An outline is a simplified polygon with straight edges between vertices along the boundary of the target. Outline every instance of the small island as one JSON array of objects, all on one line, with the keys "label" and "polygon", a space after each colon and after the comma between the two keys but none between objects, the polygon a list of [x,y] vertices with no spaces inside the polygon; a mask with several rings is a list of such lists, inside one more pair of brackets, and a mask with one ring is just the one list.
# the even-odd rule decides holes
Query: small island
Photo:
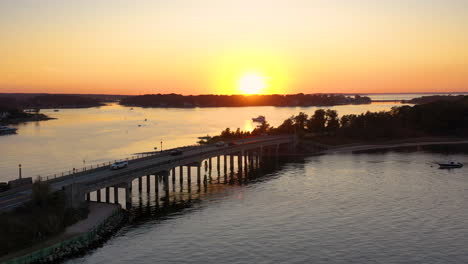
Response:
[{"label": "small island", "polygon": [[236,107],[259,106],[291,107],[300,106],[304,107],[311,106],[328,106],[352,104],[370,104],[371,100],[369,97],[357,95],[353,97],[337,94],[304,94],[303,93],[290,95],[245,95],[194,95],[166,94],[152,94],[123,98],[119,104],[126,106],[149,107],[166,107],[183,108],[206,107]]}]

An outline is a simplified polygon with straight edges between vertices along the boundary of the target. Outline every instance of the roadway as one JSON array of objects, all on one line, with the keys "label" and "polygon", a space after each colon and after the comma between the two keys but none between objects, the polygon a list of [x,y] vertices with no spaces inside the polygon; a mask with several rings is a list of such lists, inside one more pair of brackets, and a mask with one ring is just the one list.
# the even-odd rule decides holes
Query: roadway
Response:
[{"label": "roadway", "polygon": [[[137,170],[142,170],[149,167],[154,167],[156,172],[158,165],[169,163],[203,154],[216,153],[224,149],[228,153],[232,150],[240,147],[241,146],[247,146],[252,144],[265,143],[287,138],[283,136],[267,136],[265,137],[260,137],[237,140],[235,145],[231,146],[218,147],[214,145],[207,145],[181,148],[184,152],[180,155],[174,156],[170,155],[168,150],[159,154],[129,161],[128,167],[117,170],[104,169],[92,170],[87,173],[80,173],[73,177],[65,177],[51,181],[51,189],[55,191],[62,189],[62,187],[75,183],[89,184],[88,183],[101,181]],[[8,195],[0,196],[0,211],[2,211],[17,207],[17,206],[30,200],[31,193],[31,189],[20,191]]]}]

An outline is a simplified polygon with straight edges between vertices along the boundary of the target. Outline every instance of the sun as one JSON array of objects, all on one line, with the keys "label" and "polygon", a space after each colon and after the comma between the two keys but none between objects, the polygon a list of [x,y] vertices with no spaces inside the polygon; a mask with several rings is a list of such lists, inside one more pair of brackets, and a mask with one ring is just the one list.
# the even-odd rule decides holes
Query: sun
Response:
[{"label": "sun", "polygon": [[242,94],[260,94],[267,86],[266,78],[263,76],[259,74],[255,73],[246,73],[240,77],[238,85],[239,85],[239,89]]}]

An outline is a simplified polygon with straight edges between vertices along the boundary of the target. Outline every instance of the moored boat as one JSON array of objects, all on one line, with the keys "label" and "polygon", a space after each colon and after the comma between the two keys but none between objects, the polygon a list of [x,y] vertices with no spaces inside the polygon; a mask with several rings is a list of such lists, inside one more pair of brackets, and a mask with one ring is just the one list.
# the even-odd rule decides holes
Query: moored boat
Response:
[{"label": "moored boat", "polygon": [[258,117],[254,118],[252,118],[252,121],[255,122],[261,122],[261,123],[265,122],[266,118],[265,120],[265,116],[259,115]]},{"label": "moored boat", "polygon": [[450,162],[446,163],[438,163],[440,169],[444,169],[459,168],[463,167],[463,164],[459,162]]},{"label": "moored boat", "polygon": [[16,128],[12,128],[5,126],[0,126],[0,135],[8,134],[12,134],[16,133],[17,129]]}]

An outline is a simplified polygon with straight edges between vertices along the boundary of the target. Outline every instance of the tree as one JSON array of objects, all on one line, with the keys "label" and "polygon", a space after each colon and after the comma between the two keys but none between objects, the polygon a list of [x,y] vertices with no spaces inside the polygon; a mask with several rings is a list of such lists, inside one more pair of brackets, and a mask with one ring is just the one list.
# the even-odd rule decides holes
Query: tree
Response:
[{"label": "tree", "polygon": [[339,121],[337,112],[334,110],[328,109],[326,112],[326,119],[327,121],[326,126],[326,130],[333,133],[337,131],[339,128]]},{"label": "tree", "polygon": [[294,132],[294,128],[293,121],[292,117],[283,121],[283,123],[276,129],[278,133],[283,134],[288,133],[292,133]]},{"label": "tree", "polygon": [[298,131],[303,131],[305,129],[305,125],[308,119],[308,115],[303,112],[300,112],[298,115],[293,118],[294,124],[294,125]]},{"label": "tree", "polygon": [[321,133],[325,131],[326,118],[325,117],[326,112],[322,109],[317,109],[319,110],[316,110],[313,116],[309,119],[307,123],[307,127],[310,132]]}]

